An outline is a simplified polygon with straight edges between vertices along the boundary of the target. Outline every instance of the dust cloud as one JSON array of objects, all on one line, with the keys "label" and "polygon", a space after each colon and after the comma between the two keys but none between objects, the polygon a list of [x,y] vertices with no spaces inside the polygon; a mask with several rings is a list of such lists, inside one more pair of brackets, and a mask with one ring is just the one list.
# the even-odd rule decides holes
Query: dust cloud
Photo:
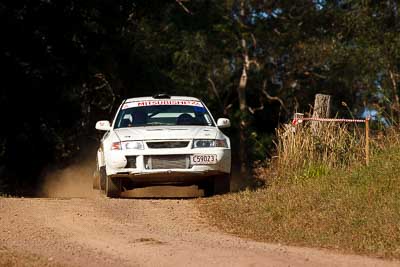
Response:
[{"label": "dust cloud", "polygon": [[69,166],[63,169],[58,170],[50,171],[46,174],[44,180],[39,196],[42,197],[62,197],[60,198],[68,197],[94,197],[98,195],[98,191],[92,189],[93,183],[93,176],[95,168],[92,160],[90,161],[82,161]]}]

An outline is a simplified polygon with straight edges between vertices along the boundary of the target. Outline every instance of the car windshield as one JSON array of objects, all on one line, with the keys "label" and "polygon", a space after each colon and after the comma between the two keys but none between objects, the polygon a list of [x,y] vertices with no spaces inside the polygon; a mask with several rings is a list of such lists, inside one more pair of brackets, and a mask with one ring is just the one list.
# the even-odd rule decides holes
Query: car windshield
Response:
[{"label": "car windshield", "polygon": [[196,102],[196,105],[160,105],[138,106],[135,104],[125,104],[121,109],[117,117],[114,128],[136,127],[151,126],[158,126],[193,125],[212,126],[214,125],[210,115],[205,108],[200,102]]}]

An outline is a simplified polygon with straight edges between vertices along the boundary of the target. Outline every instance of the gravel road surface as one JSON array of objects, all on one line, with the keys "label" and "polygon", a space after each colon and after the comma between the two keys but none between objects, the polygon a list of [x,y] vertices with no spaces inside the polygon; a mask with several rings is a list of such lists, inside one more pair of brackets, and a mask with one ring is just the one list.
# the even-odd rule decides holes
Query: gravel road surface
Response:
[{"label": "gravel road surface", "polygon": [[330,251],[274,245],[246,240],[225,234],[208,225],[205,219],[200,216],[195,199],[176,200],[172,199],[109,199],[99,196],[82,198],[0,198],[0,266],[169,266],[353,266],[400,266],[399,262],[384,261],[372,258],[349,255],[341,255]]}]

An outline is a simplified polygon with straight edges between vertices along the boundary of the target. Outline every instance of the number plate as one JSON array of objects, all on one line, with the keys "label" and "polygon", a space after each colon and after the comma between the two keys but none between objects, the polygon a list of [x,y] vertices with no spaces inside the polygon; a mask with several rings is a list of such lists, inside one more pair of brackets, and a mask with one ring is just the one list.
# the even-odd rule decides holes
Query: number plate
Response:
[{"label": "number plate", "polygon": [[217,155],[207,155],[201,154],[203,155],[191,155],[190,159],[192,165],[201,165],[216,164],[217,162]]}]

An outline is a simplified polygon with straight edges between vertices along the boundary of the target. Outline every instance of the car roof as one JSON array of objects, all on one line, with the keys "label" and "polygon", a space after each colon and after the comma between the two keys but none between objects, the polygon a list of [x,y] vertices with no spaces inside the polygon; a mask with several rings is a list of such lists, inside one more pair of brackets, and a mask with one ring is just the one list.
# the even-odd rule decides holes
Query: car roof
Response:
[{"label": "car roof", "polygon": [[145,96],[147,97],[143,97],[129,98],[124,101],[126,103],[138,101],[156,100],[183,100],[196,101],[200,101],[198,98],[186,96],[171,96],[167,98],[168,97],[162,98],[155,98],[151,96]]}]

